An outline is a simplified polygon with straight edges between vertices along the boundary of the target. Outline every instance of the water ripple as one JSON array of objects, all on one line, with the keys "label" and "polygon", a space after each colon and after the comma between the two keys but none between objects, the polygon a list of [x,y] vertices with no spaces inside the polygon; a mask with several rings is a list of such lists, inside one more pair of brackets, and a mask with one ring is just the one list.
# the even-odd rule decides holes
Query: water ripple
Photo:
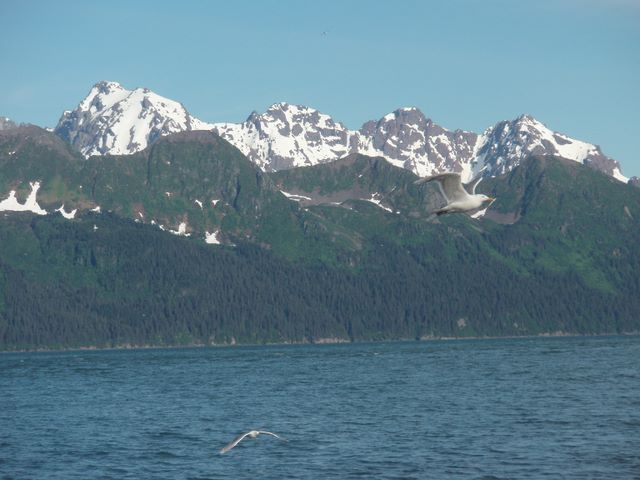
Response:
[{"label": "water ripple", "polygon": [[[582,339],[560,338],[306,346],[9,354],[0,356],[0,472],[4,478],[113,478],[202,479],[219,478],[344,479],[372,478],[381,479],[634,478],[640,471],[640,372],[640,337],[601,337]],[[238,433],[253,428],[272,430],[287,437],[288,443],[266,436],[244,441],[224,456],[217,452]]]}]

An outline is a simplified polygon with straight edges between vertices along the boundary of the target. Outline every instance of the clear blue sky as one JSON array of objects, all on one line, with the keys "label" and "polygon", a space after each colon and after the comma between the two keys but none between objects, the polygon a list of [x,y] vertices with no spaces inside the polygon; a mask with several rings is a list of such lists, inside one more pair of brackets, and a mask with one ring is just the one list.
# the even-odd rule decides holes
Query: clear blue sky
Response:
[{"label": "clear blue sky", "polygon": [[402,106],[415,106],[445,128],[481,131],[498,121],[528,112],[553,129],[601,146],[604,153],[620,161],[625,175],[640,175],[640,0],[518,0],[356,1],[178,1],[55,1],[1,0],[0,5],[0,113],[16,121],[54,127],[63,110],[74,108],[98,80],[116,80],[127,88],[144,87],[183,103],[192,114],[205,121],[243,121],[253,110],[264,111],[272,102],[285,101],[314,107],[353,128]]}]

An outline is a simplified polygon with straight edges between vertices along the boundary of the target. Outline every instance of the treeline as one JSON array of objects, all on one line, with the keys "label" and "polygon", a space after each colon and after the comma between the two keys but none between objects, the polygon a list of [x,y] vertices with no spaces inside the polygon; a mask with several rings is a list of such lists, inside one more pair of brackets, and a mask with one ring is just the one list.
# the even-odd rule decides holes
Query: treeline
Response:
[{"label": "treeline", "polygon": [[443,237],[438,241],[407,247],[380,241],[353,255],[343,267],[330,267],[315,261],[291,263],[260,247],[248,244],[226,247],[205,245],[201,242],[168,235],[154,228],[101,214],[94,222],[71,222],[54,217],[16,216],[3,221],[0,231],[0,323],[0,348],[4,350],[93,346],[205,344],[316,341],[326,338],[370,340],[451,336],[518,335],[560,331],[574,333],[612,333],[638,330],[640,306],[637,291],[638,258],[612,265],[619,288],[613,292],[591,288],[574,272],[554,273],[543,269],[520,272],[499,256],[487,254],[486,247],[475,237]]}]

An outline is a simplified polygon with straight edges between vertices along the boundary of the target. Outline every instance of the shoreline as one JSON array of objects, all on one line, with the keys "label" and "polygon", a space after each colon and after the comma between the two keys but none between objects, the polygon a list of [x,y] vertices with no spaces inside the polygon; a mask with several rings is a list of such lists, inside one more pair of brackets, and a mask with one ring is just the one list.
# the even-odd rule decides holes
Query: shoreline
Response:
[{"label": "shoreline", "polygon": [[196,343],[180,345],[140,345],[124,344],[111,347],[88,346],[78,347],[48,348],[5,350],[0,350],[0,354],[29,353],[40,353],[104,351],[151,350],[186,349],[221,348],[235,348],[269,346],[274,346],[327,345],[381,343],[395,343],[408,342],[422,343],[442,341],[446,342],[457,341],[528,339],[553,338],[587,338],[610,337],[629,337],[640,336],[640,330],[631,332],[585,334],[562,332],[547,332],[535,335],[476,336],[455,337],[449,336],[438,337],[434,336],[425,336],[418,338],[403,338],[376,340],[351,340],[337,337],[321,338],[314,341],[297,341],[254,343],[239,343],[235,341],[224,343]]}]

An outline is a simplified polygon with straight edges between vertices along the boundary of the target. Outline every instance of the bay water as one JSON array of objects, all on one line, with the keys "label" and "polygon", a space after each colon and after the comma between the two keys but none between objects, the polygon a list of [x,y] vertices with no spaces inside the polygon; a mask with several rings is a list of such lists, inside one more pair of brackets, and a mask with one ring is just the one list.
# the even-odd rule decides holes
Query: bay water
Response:
[{"label": "bay water", "polygon": [[[0,355],[0,479],[223,479],[262,478],[285,479],[541,479],[640,479],[640,337],[579,337],[234,347],[10,353]],[[223,456],[218,451],[240,432],[261,428],[281,435],[287,442],[265,435],[245,440]]]}]

